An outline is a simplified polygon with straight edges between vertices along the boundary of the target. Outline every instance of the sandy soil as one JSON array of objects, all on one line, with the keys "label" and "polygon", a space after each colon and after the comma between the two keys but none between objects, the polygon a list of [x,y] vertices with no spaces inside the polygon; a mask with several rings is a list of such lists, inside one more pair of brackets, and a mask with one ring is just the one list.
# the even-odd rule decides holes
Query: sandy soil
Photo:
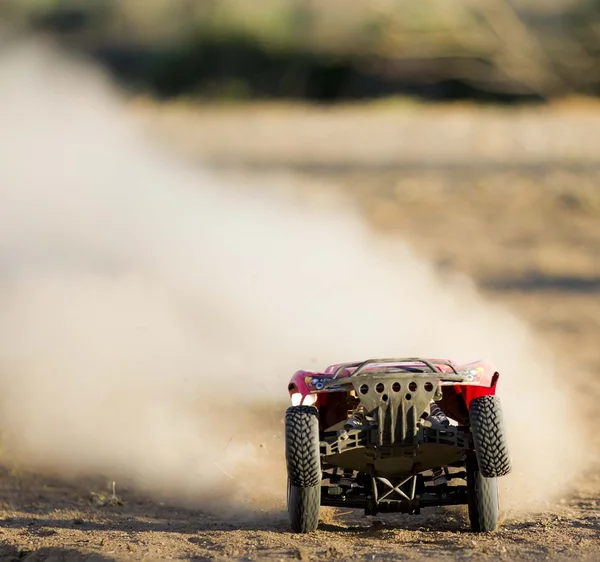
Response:
[{"label": "sandy soil", "polygon": [[[595,109],[516,112],[464,109],[444,113],[439,109],[396,114],[394,109],[328,111],[307,109],[255,111],[155,110],[140,112],[173,146],[218,165],[222,172],[277,186],[279,180],[308,198],[337,191],[357,201],[374,227],[391,236],[399,234],[446,272],[467,274],[491,298],[507,306],[529,321],[565,364],[575,356],[578,368],[595,372],[600,366],[600,214],[600,158],[594,138],[600,113]],[[467,532],[465,509],[433,510],[419,516],[364,518],[360,514],[326,511],[320,529],[309,537],[289,534],[284,512],[266,517],[260,510],[242,522],[154,501],[119,487],[115,498],[105,481],[45,477],[7,468],[0,472],[0,556],[5,560],[74,560],[84,557],[98,560],[157,559],[286,559],[365,560],[401,558],[414,559],[551,560],[600,558],[600,478],[594,470],[576,486],[576,490],[537,515],[505,514],[499,531],[482,537]],[[600,395],[598,379],[592,374],[582,392]],[[452,145],[440,141],[440,135],[457,139]]]},{"label": "sandy soil", "polygon": [[600,554],[599,527],[600,504],[598,500],[600,478],[595,474],[579,491],[540,514],[518,517],[505,514],[500,529],[488,535],[474,535],[466,530],[468,526],[464,509],[430,510],[418,516],[389,516],[378,518],[366,518],[357,513],[326,511],[318,531],[308,536],[288,533],[285,515],[260,516],[241,522],[206,514],[201,511],[173,507],[150,501],[127,491],[117,493],[118,500],[114,502],[110,491],[98,481],[70,483],[59,480],[3,472],[1,476],[1,538],[0,556],[2,560],[76,560],[84,557],[99,560],[169,559],[261,560],[310,559],[341,560],[366,560],[404,558],[411,560],[433,559],[438,560],[530,560],[597,559]]}]

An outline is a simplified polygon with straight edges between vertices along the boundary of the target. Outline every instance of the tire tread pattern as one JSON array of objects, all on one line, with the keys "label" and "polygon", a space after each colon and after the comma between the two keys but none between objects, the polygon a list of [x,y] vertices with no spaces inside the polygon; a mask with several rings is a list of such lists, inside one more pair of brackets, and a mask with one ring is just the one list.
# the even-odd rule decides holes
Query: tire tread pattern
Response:
[{"label": "tire tread pattern", "polygon": [[285,422],[286,458],[288,477],[288,513],[292,531],[299,533],[308,533],[317,529],[319,518],[321,498],[321,485],[322,475],[320,459],[318,411],[312,406],[292,406],[286,411]]},{"label": "tire tread pattern", "polygon": [[318,416],[316,408],[309,406],[295,406],[287,409],[285,419],[286,449],[286,460],[289,480],[292,485],[304,487],[309,487],[320,484],[322,477],[320,462]]},{"label": "tire tread pattern", "polygon": [[511,470],[511,463],[502,413],[500,399],[496,396],[485,396],[476,398],[471,401],[469,412],[474,443],[480,472],[486,478],[500,477],[509,474]]},{"label": "tire tread pattern", "polygon": [[496,478],[487,478],[483,476],[478,467],[476,457],[472,457],[467,460],[467,484],[469,517],[472,531],[480,533],[494,531],[497,525],[499,513],[498,485]]},{"label": "tire tread pattern", "polygon": [[306,487],[301,487],[290,485],[288,504],[289,517],[292,531],[298,533],[308,533],[316,530],[319,522],[321,485],[317,484],[316,486]]}]

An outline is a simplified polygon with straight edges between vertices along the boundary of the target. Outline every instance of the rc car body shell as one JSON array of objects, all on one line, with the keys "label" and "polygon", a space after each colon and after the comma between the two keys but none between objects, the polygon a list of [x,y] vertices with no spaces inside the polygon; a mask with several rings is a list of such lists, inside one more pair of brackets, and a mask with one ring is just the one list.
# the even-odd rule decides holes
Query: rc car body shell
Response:
[{"label": "rc car body shell", "polygon": [[[449,417],[461,424],[468,422],[469,414],[469,407],[473,399],[484,396],[495,395],[500,374],[494,365],[490,361],[481,360],[465,364],[458,364],[448,359],[427,359],[441,373],[458,373],[463,377],[463,381],[457,381],[451,384],[441,383],[442,398],[439,404]],[[326,407],[329,401],[328,394],[339,391],[336,387],[326,387],[336,373],[335,380],[352,377],[361,363],[332,364],[322,372],[299,370],[293,375],[288,386],[288,390],[291,398],[295,394],[299,394],[298,403],[309,403],[314,404],[318,407]],[[404,368],[402,369],[418,368],[422,366],[421,361],[405,361],[391,362],[384,360],[380,363],[375,360],[371,360],[370,364],[365,368],[364,373],[385,369]],[[307,395],[316,395],[309,400],[306,400]]]}]

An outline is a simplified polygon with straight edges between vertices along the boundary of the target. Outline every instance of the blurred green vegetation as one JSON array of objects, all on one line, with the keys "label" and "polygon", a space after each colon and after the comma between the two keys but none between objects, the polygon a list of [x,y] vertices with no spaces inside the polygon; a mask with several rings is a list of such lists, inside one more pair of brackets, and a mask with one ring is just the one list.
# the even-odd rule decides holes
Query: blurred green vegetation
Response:
[{"label": "blurred green vegetation", "polygon": [[190,96],[231,99],[289,98],[331,101],[400,95],[432,100],[463,99],[502,101],[539,101],[575,95],[600,96],[600,0],[255,0],[19,0],[0,0],[0,17],[17,27],[55,34],[70,48],[81,50],[98,58],[131,88],[161,97]]}]

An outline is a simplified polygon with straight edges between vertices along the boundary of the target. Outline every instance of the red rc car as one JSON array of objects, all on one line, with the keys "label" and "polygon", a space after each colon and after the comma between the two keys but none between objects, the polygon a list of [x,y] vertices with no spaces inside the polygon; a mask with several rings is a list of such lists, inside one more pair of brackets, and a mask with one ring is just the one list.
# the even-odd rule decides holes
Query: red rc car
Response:
[{"label": "red rc car", "polygon": [[413,358],[371,360],[330,366],[323,372],[296,371],[288,386],[292,404],[286,413],[285,422],[288,481],[288,510],[292,531],[306,533],[318,528],[320,505],[349,508],[362,508],[367,516],[383,512],[417,513],[424,507],[468,504],[471,529],[476,532],[487,532],[496,528],[499,509],[497,478],[508,474],[511,468],[500,402],[495,393],[500,373],[489,363],[484,361],[461,365],[446,360]]}]

